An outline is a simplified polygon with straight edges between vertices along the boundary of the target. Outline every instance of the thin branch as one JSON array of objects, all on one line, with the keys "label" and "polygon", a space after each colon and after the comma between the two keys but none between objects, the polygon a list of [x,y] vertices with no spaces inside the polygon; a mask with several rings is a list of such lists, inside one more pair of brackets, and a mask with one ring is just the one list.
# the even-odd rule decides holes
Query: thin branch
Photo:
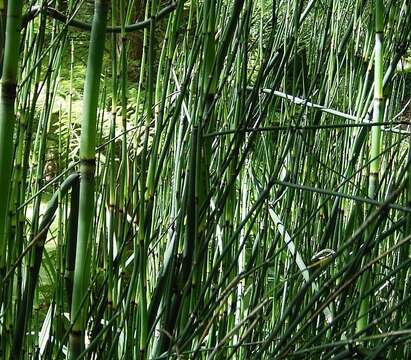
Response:
[{"label": "thin branch", "polygon": [[[75,19],[71,19],[67,16],[61,12],[54,8],[48,7],[43,7],[37,6],[32,8],[29,12],[24,15],[22,23],[22,29],[42,11],[45,11],[48,16],[54,19],[62,22],[67,24],[80,30],[90,32],[92,25],[89,23],[83,22]],[[125,26],[124,31],[128,33],[140,30],[149,27],[152,21],[157,21],[161,19],[169,14],[174,11],[177,6],[177,2],[172,2],[161,10],[156,15],[139,22],[129,25]],[[107,27],[106,32],[109,33],[121,33],[121,26],[117,26],[113,27]]]}]

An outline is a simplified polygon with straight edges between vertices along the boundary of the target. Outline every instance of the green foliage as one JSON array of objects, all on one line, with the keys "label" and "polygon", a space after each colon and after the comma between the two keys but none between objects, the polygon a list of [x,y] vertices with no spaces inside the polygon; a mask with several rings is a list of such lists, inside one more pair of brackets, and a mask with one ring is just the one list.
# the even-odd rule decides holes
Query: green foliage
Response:
[{"label": "green foliage", "polygon": [[[407,0],[277,1],[256,0],[214,1],[51,0],[33,2],[33,9],[24,4],[19,54],[8,66],[17,70],[18,91],[14,109],[0,100],[0,122],[13,132],[3,147],[13,163],[10,180],[5,173],[6,166],[0,160],[0,179],[10,187],[0,206],[0,252],[0,359],[29,359],[36,354],[43,359],[294,359],[409,359],[411,326],[410,257],[411,224],[410,95],[408,65],[411,28],[411,10]],[[107,29],[101,13],[92,11],[108,4]]]}]

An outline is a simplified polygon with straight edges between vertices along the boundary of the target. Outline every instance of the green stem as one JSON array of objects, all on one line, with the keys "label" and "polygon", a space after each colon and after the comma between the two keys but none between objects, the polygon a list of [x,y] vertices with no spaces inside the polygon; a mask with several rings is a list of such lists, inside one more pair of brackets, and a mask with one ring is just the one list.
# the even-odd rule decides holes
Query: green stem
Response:
[{"label": "green stem", "polygon": [[77,314],[81,314],[76,320],[72,320],[72,328],[70,336],[70,359],[76,359],[84,348],[84,335],[86,324],[86,303],[83,308],[81,302],[87,291],[88,283],[88,255],[89,245],[92,237],[94,210],[94,182],[96,147],[96,128],[99,87],[103,60],[105,40],[105,33],[107,18],[107,0],[96,0],[90,43],[84,92],[83,118],[81,124],[80,155],[80,170],[81,174],[79,212],[79,217],[73,290],[73,295],[71,311],[71,319],[75,319]]},{"label": "green stem", "polygon": [[22,11],[22,0],[9,1],[7,12],[7,17],[5,47],[3,67],[3,72],[1,82],[0,109],[0,187],[3,195],[0,204],[0,276],[5,271],[7,227],[8,217],[8,206],[12,172],[13,154],[13,136],[16,119],[16,115],[14,107],[16,97],[17,77],[19,53],[20,33],[20,27]]},{"label": "green stem", "polygon": [[[384,76],[383,63],[383,41],[384,19],[384,9],[383,0],[375,0],[375,47],[374,54],[375,58],[374,77],[374,101],[373,122],[377,123],[383,121],[384,117],[383,81]],[[369,184],[368,193],[369,198],[374,199],[379,185],[380,159],[379,157],[381,150],[381,128],[376,126],[371,129],[371,158],[374,159],[370,164]],[[360,332],[368,326],[368,317],[370,302],[370,296],[365,296],[361,303],[357,323],[357,332]],[[361,280],[361,294],[365,293],[371,285],[370,272],[367,270]]]}]

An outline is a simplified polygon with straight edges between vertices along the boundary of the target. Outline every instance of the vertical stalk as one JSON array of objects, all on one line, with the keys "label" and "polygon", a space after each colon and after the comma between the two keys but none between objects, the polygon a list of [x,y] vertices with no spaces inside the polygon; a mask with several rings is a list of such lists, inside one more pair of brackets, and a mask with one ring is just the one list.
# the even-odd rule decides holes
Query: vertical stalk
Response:
[{"label": "vertical stalk", "polygon": [[87,295],[88,279],[88,259],[87,255],[92,233],[92,225],[94,213],[94,182],[96,147],[96,127],[99,86],[103,60],[107,17],[107,0],[96,0],[91,35],[84,92],[84,112],[81,124],[80,155],[80,169],[81,175],[79,209],[79,217],[73,290],[71,313],[72,329],[70,335],[70,359],[77,359],[84,346],[84,335],[86,324],[86,306],[82,307],[82,300]]},{"label": "vertical stalk", "polygon": [[[3,194],[0,203],[0,283],[3,284],[2,279],[6,270],[6,258],[8,238],[7,234],[9,220],[8,215],[11,187],[13,156],[13,137],[16,120],[15,104],[16,96],[19,50],[22,9],[23,2],[20,0],[15,1],[10,1],[8,5],[2,3],[0,7],[2,12],[7,8],[5,40],[4,45],[4,54],[1,83],[0,100],[0,188]],[[5,341],[9,337],[7,325],[10,321],[6,318],[4,329],[0,333]],[[0,310],[3,303],[7,308],[6,302],[12,299],[6,299],[6,290],[4,294],[5,300],[0,291]],[[8,347],[3,350],[5,357],[10,356]],[[5,344],[1,338],[0,344]],[[10,255],[13,255],[9,248]]]},{"label": "vertical stalk", "polygon": [[7,221],[7,217],[13,157],[13,136],[16,117],[14,106],[16,95],[17,77],[19,53],[20,33],[22,10],[22,0],[9,1],[7,12],[7,18],[3,70],[1,82],[0,110],[0,187],[3,195],[0,204],[0,279],[5,269],[5,265]]},{"label": "vertical stalk", "polygon": [[[384,75],[383,64],[383,41],[384,19],[384,9],[383,0],[375,0],[375,44],[374,59],[375,63],[374,70],[374,93],[373,116],[373,121],[377,123],[383,121],[384,115],[383,82]],[[380,162],[379,158],[381,150],[381,128],[378,126],[373,126],[371,132],[371,159],[375,159],[370,164],[370,168],[368,194],[369,198],[375,198],[379,182]],[[357,325],[357,332],[361,331],[367,327],[368,323],[368,315],[370,298],[367,296],[361,301]],[[361,293],[366,293],[370,286],[370,272],[366,271],[361,281]]]},{"label": "vertical stalk", "polygon": [[[375,52],[374,85],[374,103],[373,122],[382,122],[384,117],[383,81],[384,74],[383,65],[383,41],[384,19],[384,9],[383,0],[376,0],[375,7],[376,12],[375,27]],[[380,163],[379,157],[381,148],[381,127],[377,126],[372,127],[371,152],[371,157],[373,160],[370,165],[370,171],[369,196],[370,198],[374,198],[376,194],[375,193],[378,186],[379,179]]]}]

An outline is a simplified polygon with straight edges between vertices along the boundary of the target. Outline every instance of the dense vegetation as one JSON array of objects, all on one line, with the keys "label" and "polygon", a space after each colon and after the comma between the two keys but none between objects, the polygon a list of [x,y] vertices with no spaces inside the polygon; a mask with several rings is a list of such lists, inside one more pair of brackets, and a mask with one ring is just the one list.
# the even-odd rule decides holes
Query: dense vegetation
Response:
[{"label": "dense vegetation", "polygon": [[411,216],[410,65],[411,8],[408,0],[0,0],[1,89],[0,103],[0,359],[411,359],[411,298],[410,265]]}]

